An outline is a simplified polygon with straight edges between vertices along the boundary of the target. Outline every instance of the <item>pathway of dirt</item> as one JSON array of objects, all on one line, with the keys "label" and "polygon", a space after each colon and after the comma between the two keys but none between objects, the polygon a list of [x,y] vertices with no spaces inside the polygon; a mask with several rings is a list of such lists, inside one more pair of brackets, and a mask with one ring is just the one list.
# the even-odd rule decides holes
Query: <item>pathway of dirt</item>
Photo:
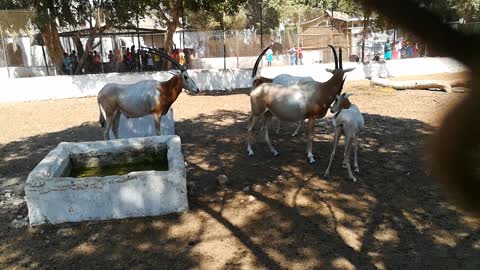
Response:
[{"label": "pathway of dirt", "polygon": [[[273,158],[259,135],[254,146],[255,156],[247,157],[245,144],[246,126],[249,110],[249,98],[246,92],[237,92],[220,95],[181,95],[173,106],[177,132],[182,138],[183,151],[187,162],[188,193],[191,210],[182,214],[157,217],[39,227],[32,229],[12,229],[11,221],[24,217],[27,211],[22,196],[26,176],[43,157],[61,141],[101,140],[101,131],[97,124],[98,110],[95,98],[0,104],[0,207],[0,269],[306,269],[478,269],[480,264],[480,220],[465,214],[447,201],[443,190],[428,176],[424,156],[430,135],[438,124],[443,111],[460,99],[463,94],[415,90],[400,91],[370,86],[368,81],[346,82],[345,91],[355,94],[350,98],[364,113],[366,128],[361,137],[359,183],[348,181],[346,171],[341,166],[342,145],[339,150],[329,180],[323,177],[331,149],[332,133],[330,122],[319,120],[313,149],[318,163],[311,165],[306,161],[304,134],[297,138],[290,137],[295,125],[283,125],[279,135],[270,134],[281,156]],[[224,173],[231,182],[225,186],[218,185],[216,177]]]}]

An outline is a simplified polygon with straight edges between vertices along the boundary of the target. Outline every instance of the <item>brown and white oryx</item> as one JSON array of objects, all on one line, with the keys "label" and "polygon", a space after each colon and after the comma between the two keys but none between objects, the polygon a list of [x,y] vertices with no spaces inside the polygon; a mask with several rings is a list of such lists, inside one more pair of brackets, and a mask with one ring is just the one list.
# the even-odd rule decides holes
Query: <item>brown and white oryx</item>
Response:
[{"label": "brown and white oryx", "polygon": [[[257,121],[262,117],[268,122],[272,115],[282,121],[296,122],[308,119],[307,154],[310,163],[315,162],[312,150],[313,133],[315,124],[315,119],[323,118],[326,114],[330,106],[342,89],[345,81],[344,74],[353,70],[353,68],[343,70],[342,61],[342,52],[339,48],[339,60],[333,46],[329,45],[333,51],[335,62],[335,70],[325,69],[334,75],[328,81],[324,82],[309,81],[294,85],[286,86],[270,83],[263,83],[253,90],[250,95],[251,111],[247,140],[247,151],[250,156],[254,154],[251,145],[252,134]],[[265,139],[270,150],[275,157],[278,153],[273,147],[269,139],[268,132],[268,123],[265,127]]]},{"label": "brown and white oryx", "polygon": [[126,85],[111,83],[104,86],[98,94],[97,100],[100,111],[99,123],[104,129],[104,140],[110,139],[109,131],[111,128],[115,138],[118,138],[118,132],[120,116],[122,114],[128,118],[139,118],[151,114],[153,115],[156,134],[160,136],[160,129],[161,117],[167,113],[170,107],[175,101],[183,89],[195,92],[200,92],[197,86],[188,74],[186,69],[166,53],[156,50],[149,50],[159,55],[169,61],[181,71],[176,73],[172,72],[173,76],[168,81],[142,80],[136,83]]}]

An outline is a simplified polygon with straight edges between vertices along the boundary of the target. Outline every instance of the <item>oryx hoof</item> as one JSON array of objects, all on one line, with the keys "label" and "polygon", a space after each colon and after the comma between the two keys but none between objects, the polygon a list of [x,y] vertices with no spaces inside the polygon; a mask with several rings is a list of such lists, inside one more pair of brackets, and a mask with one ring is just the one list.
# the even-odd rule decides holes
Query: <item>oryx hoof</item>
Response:
[{"label": "oryx hoof", "polygon": [[246,151],[248,152],[248,156],[253,156],[254,154],[255,153],[251,150]]},{"label": "oryx hoof", "polygon": [[276,157],[280,154],[276,151],[271,153],[274,155],[272,156]]},{"label": "oryx hoof", "polygon": [[294,137],[298,135],[298,133],[295,133],[291,134],[292,137]]},{"label": "oryx hoof", "polygon": [[316,162],[316,161],[313,157],[309,157],[309,163],[312,164]]},{"label": "oryx hoof", "polygon": [[351,179],[354,183],[357,182],[357,179],[354,177],[351,178]]},{"label": "oryx hoof", "polygon": [[329,173],[330,172],[325,172],[323,176],[325,177],[323,178],[329,179],[330,178]]},{"label": "oryx hoof", "polygon": [[360,173],[360,171],[358,167],[357,167],[355,169],[354,167],[354,171],[357,173]]}]

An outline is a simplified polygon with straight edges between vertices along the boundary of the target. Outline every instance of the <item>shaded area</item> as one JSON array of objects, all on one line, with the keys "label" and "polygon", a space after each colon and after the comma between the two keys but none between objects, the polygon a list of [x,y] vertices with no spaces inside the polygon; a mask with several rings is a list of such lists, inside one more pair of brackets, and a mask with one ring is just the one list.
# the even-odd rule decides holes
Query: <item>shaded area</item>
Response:
[{"label": "shaded area", "polygon": [[[478,269],[480,265],[480,221],[460,212],[447,202],[443,193],[425,172],[423,159],[424,143],[433,131],[432,127],[416,120],[395,118],[372,114],[364,114],[367,129],[361,134],[359,154],[359,183],[348,181],[346,169],[341,168],[342,144],[332,166],[332,180],[322,178],[332,146],[331,126],[322,120],[317,127],[314,148],[317,164],[308,165],[305,152],[306,143],[302,132],[300,138],[292,138],[290,134],[296,125],[283,125],[279,135],[271,134],[272,141],[281,155],[274,159],[260,135],[254,145],[255,156],[247,157],[245,144],[247,113],[230,110],[221,110],[212,115],[203,115],[176,123],[176,131],[182,138],[183,150],[187,164],[187,176],[191,211],[180,215],[93,223],[69,224],[16,231],[6,227],[17,213],[7,213],[7,221],[0,221],[0,237],[5,240],[0,243],[0,268],[69,268],[92,269],[109,267],[141,269],[154,268],[183,269],[189,268],[272,269],[346,269],[354,267],[360,269]],[[35,164],[60,141],[100,139],[102,134],[96,125],[87,124],[64,131],[28,138],[22,142],[14,142],[0,147],[2,185],[11,178],[18,177],[20,186]],[[227,186],[220,186],[215,178],[221,174],[227,175],[230,181]],[[57,233],[59,228],[69,229],[69,236],[63,237]]]}]

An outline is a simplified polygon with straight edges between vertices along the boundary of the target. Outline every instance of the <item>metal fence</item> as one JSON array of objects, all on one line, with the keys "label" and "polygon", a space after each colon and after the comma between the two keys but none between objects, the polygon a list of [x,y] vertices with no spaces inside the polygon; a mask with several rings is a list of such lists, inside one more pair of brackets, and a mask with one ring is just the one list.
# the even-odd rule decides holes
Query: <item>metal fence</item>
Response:
[{"label": "metal fence", "polygon": [[462,23],[457,22],[449,24],[455,29],[463,32],[472,34],[476,34],[480,33],[480,22]]},{"label": "metal fence", "polygon": [[[262,49],[274,41],[272,66],[290,65],[291,61],[288,50],[293,47],[303,47],[304,64],[331,62],[332,58],[328,44],[344,48],[344,55],[353,60],[361,55],[361,26],[348,28],[313,25],[309,28],[289,27],[262,33],[254,29],[219,31],[180,31],[175,33],[173,38],[176,58],[183,53],[185,57],[185,63],[189,68],[202,69],[220,69],[251,68]],[[18,10],[0,11],[0,77],[27,77],[56,74],[48,51],[39,32],[32,24],[32,11]],[[94,43],[100,43],[90,53],[87,63],[81,73],[118,72],[159,70],[163,67],[153,55],[135,55],[133,65],[127,65],[127,49],[145,47],[163,49],[165,38],[165,31],[161,29],[111,29],[106,33],[97,37]],[[82,30],[75,31],[67,27],[59,30],[62,49],[69,56],[76,51],[71,60],[77,61],[86,44],[88,31]],[[372,60],[378,55],[382,56],[385,42],[394,33],[372,33],[365,42],[365,60]],[[452,27],[468,32],[480,32],[480,23],[470,23],[468,24],[452,24]],[[96,54],[101,61],[93,63]]]},{"label": "metal fence", "polygon": [[[273,31],[268,34],[261,34],[252,30],[243,30],[239,31],[211,31],[205,32],[183,31],[174,33],[174,47],[176,52],[183,51],[186,58],[186,64],[191,68],[201,69],[242,68],[252,68],[256,58],[263,48],[275,42],[273,47],[274,57],[273,65],[288,65],[287,52],[289,48],[297,46],[297,34],[295,30]],[[47,75],[49,70],[52,76],[54,69],[47,48],[36,39],[38,33],[30,34],[15,32],[0,31],[0,68],[10,76],[17,77],[26,77]],[[98,54],[100,58],[100,66],[96,67],[91,63],[87,63],[82,73],[117,72],[148,70],[150,55],[137,55],[134,70],[126,67],[127,50],[133,46],[137,49],[141,46],[162,49],[165,38],[165,34],[156,33],[139,35],[131,34],[126,35],[121,33],[114,34],[110,33],[96,38],[94,44],[99,43],[92,51],[92,55],[89,59]],[[79,47],[72,37],[61,34],[60,40],[64,52],[69,56],[76,51],[76,61],[80,60],[79,52],[83,51],[88,37],[79,38],[83,48]],[[114,54],[118,55],[118,68],[113,68],[112,58]],[[154,65],[155,70],[159,69],[159,65]]]}]

